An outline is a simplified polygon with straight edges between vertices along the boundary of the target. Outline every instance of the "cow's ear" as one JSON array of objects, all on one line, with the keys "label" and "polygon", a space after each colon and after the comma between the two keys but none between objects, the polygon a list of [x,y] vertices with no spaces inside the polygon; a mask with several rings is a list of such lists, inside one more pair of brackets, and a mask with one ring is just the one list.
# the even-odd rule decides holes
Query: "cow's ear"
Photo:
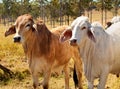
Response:
[{"label": "cow's ear", "polygon": [[5,33],[5,37],[9,35],[11,35],[16,33],[15,25],[11,26]]},{"label": "cow's ear", "polygon": [[108,26],[105,26],[105,30],[106,29],[112,25],[112,22],[107,22],[106,25]]},{"label": "cow's ear", "polygon": [[65,30],[61,35],[60,38],[60,42],[63,42],[71,38],[72,34],[72,31],[69,29]]},{"label": "cow's ear", "polygon": [[32,27],[33,27],[33,31],[36,30],[34,31],[38,31],[39,28],[40,30],[40,25],[42,27],[43,26],[47,28],[43,21],[44,20],[39,20],[39,18],[35,25],[34,21],[33,23],[34,23]]},{"label": "cow's ear", "polygon": [[33,28],[36,32],[37,30],[37,24],[33,24]]},{"label": "cow's ear", "polygon": [[94,42],[96,42],[95,35],[94,37],[94,32],[92,28],[90,28],[89,30],[88,28],[87,34],[90,39]]}]

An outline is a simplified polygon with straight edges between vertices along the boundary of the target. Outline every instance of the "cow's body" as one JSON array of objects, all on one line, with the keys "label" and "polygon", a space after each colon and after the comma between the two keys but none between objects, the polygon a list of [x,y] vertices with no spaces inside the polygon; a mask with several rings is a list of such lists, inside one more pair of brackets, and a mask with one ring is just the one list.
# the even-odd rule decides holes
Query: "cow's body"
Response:
[{"label": "cow's body", "polygon": [[[77,44],[80,48],[80,54],[82,59],[84,70],[85,75],[88,81],[88,87],[89,89],[93,89],[94,88],[93,83],[94,85],[94,79],[98,78],[100,79],[98,87],[98,89],[104,89],[105,87],[106,81],[109,73],[115,74],[119,74],[120,72],[120,37],[120,22],[114,24],[105,31],[101,26],[96,23],[94,23],[91,25],[87,19],[85,18],[87,17],[80,17],[76,19],[80,19],[74,24],[73,22],[72,30],[72,36],[70,33],[69,37],[71,36],[70,42],[72,46],[73,45]],[[68,34],[65,32],[67,32],[71,33],[71,30],[68,30],[63,33],[63,35],[64,35],[61,40],[63,40],[63,38],[66,38],[64,34]]]},{"label": "cow's body", "polygon": [[[82,72],[81,61],[77,59],[80,59],[77,48],[75,49],[71,47],[70,47],[68,42],[66,42],[62,44],[59,41],[60,32],[61,32],[66,28],[64,27],[59,28],[55,31],[50,32],[44,23],[40,21],[41,22],[37,22],[37,24],[34,24],[32,17],[29,15],[23,15],[19,17],[18,17],[15,23],[15,26],[13,26],[7,31],[6,31],[5,35],[7,36],[16,32],[16,34],[14,37],[14,41],[17,42],[21,42],[23,46],[24,50],[26,56],[29,61],[29,65],[30,69],[33,79],[33,83],[34,89],[36,89],[38,85],[38,80],[39,72],[44,74],[44,79],[42,83],[44,89],[48,89],[48,84],[51,73],[54,69],[58,71],[59,71],[59,67],[60,69],[64,69],[65,75],[65,89],[69,89],[69,75],[68,64],[70,60],[71,56],[72,57],[77,60],[75,60],[76,66],[80,66],[80,70],[77,71],[78,76],[79,80],[79,88],[82,88],[81,82]],[[79,63],[81,64],[78,64]],[[77,67],[76,68],[77,70]]]}]

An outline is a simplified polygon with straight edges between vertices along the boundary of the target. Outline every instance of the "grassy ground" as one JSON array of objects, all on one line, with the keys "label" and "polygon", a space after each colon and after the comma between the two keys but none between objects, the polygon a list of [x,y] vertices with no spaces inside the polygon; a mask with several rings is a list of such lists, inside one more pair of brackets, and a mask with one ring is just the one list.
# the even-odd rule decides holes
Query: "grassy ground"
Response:
[{"label": "grassy ground", "polygon": [[[14,73],[14,74],[13,78],[9,78],[7,75],[6,77],[4,73],[1,69],[0,72],[0,89],[33,89],[32,86],[32,80],[31,76],[29,72],[29,69],[27,61],[24,55],[22,46],[19,44],[14,44],[12,40],[12,37],[14,36],[10,36],[6,38],[4,37],[4,33],[6,29],[8,29],[7,25],[6,27],[0,24],[0,64],[1,64],[6,67],[13,71]],[[50,89],[64,89],[64,76],[63,74],[56,77],[54,76],[51,77],[50,82]],[[120,78],[118,78],[114,75],[109,75],[106,86],[106,89],[120,89]],[[72,78],[72,73],[71,71],[70,84],[70,89],[74,89],[74,84]],[[94,21],[98,21],[101,19],[97,17],[100,17],[99,13],[101,12],[96,12],[96,16],[95,14],[93,22]],[[84,89],[87,89],[87,83],[85,77],[83,77],[83,85]],[[107,13],[109,14],[107,22],[108,21],[112,18],[112,17],[111,13]],[[39,80],[41,81],[42,79],[42,75]],[[95,85],[99,82],[96,82],[99,80],[96,80]],[[41,85],[39,88],[42,89]]]}]

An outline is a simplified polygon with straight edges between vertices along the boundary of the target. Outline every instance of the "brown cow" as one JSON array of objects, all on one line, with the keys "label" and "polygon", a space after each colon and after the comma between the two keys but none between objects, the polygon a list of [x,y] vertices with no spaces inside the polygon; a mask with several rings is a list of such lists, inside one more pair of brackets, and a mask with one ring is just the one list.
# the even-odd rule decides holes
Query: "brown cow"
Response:
[{"label": "brown cow", "polygon": [[54,32],[54,29],[52,32],[48,30],[48,29],[45,24],[41,21],[40,21],[35,24],[31,15],[27,14],[26,14],[18,17],[14,25],[9,28],[8,31],[5,32],[5,36],[7,36],[16,33],[14,37],[14,42],[18,42],[22,43],[24,50],[26,56],[29,61],[29,67],[32,75],[33,81],[33,85],[34,89],[36,89],[38,86],[39,85],[38,80],[39,72],[44,74],[44,79],[42,83],[41,84],[43,85],[43,89],[48,89],[49,78],[50,78],[51,73],[53,70],[54,69],[58,70],[58,68],[62,68],[64,70],[65,74],[65,89],[69,89],[69,77],[68,64],[70,60],[70,59],[72,56],[75,60],[75,64],[77,72],[79,83],[78,85],[79,89],[82,89],[82,85],[81,81],[82,75],[82,66],[77,48],[76,49],[71,47],[68,42],[62,43],[59,42],[60,33],[65,29],[65,27],[57,28]]}]

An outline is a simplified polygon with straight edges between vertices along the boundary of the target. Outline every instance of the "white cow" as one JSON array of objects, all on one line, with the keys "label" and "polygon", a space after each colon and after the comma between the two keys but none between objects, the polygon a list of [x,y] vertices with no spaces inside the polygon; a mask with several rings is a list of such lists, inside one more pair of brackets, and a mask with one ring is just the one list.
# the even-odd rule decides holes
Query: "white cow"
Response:
[{"label": "white cow", "polygon": [[111,21],[106,23],[107,24],[106,28],[110,27],[111,25],[115,23],[120,22],[120,16],[114,16]]},{"label": "white cow", "polygon": [[68,39],[70,39],[70,44],[74,46],[76,45],[80,47],[79,51],[82,58],[82,59],[84,70],[85,75],[88,81],[88,87],[89,89],[93,89],[94,88],[93,83],[94,85],[94,79],[98,78],[100,79],[98,87],[98,89],[105,89],[105,86],[107,78],[109,73],[115,74],[119,74],[120,72],[120,22],[114,24],[105,31],[100,24],[96,23],[94,23],[91,25],[87,18],[82,16],[74,20],[71,26],[71,31],[70,28],[63,32],[60,39],[62,42]]}]

